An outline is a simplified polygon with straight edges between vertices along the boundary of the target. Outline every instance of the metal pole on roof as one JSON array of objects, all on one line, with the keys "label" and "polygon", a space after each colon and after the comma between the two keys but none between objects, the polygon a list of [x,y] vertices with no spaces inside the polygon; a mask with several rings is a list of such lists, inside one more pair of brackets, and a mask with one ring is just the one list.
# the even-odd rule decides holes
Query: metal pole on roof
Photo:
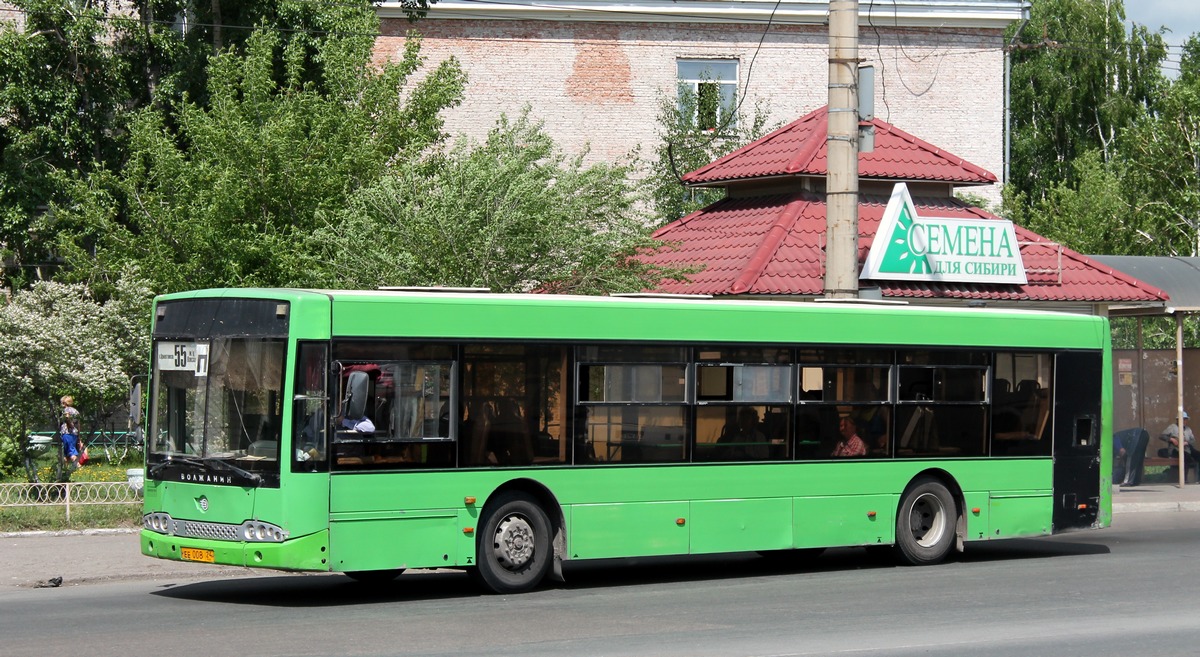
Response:
[{"label": "metal pole on roof", "polygon": [[1181,490],[1185,485],[1186,476],[1185,459],[1186,444],[1185,439],[1185,427],[1183,419],[1184,409],[1184,382],[1183,343],[1183,313],[1177,310],[1175,314],[1176,326],[1176,364],[1177,410],[1176,425],[1178,429],[1178,454],[1179,486]]},{"label": "metal pole on roof", "polygon": [[824,291],[826,298],[854,299],[858,297],[858,103],[857,97],[858,41],[858,0],[831,0],[829,11],[829,54],[826,205],[827,213],[826,265]]},{"label": "metal pole on roof", "polygon": [[1137,315],[1136,351],[1137,373],[1136,379],[1135,410],[1134,426],[1145,427],[1145,403],[1146,391],[1144,375],[1144,316]]}]

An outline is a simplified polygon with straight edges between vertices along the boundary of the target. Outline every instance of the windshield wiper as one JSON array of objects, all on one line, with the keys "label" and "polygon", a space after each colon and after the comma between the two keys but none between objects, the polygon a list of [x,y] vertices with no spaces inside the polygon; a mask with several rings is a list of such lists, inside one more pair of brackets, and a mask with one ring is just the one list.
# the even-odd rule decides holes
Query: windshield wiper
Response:
[{"label": "windshield wiper", "polygon": [[206,465],[204,462],[196,458],[184,456],[168,456],[166,460],[157,463],[151,466],[148,470],[147,475],[154,476],[163,469],[172,465],[184,465],[202,468]]},{"label": "windshield wiper", "polygon": [[219,465],[221,469],[229,471],[239,475],[251,481],[256,485],[262,484],[262,477],[258,473],[252,472],[224,461],[216,457],[207,457],[202,460],[203,464],[212,465]]},{"label": "windshield wiper", "polygon": [[208,457],[201,459],[188,456],[170,456],[165,460],[157,463],[150,467],[147,474],[150,476],[154,476],[163,469],[172,465],[183,465],[204,469],[212,467],[234,473],[249,480],[256,486],[262,484],[262,477],[258,474],[228,463],[216,457]]}]

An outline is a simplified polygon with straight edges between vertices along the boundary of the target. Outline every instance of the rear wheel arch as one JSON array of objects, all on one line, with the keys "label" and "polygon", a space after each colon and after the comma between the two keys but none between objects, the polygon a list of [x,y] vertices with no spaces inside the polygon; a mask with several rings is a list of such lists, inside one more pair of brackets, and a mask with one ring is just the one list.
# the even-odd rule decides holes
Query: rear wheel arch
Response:
[{"label": "rear wheel arch", "polygon": [[964,514],[965,504],[965,495],[957,480],[952,474],[945,470],[940,468],[929,468],[916,474],[909,482],[906,486],[905,491],[909,490],[914,484],[914,482],[922,477],[931,477],[938,480],[947,488],[954,500],[960,517]]},{"label": "rear wheel arch", "polygon": [[965,533],[964,496],[954,477],[941,469],[930,469],[917,474],[911,479],[899,499],[896,516],[895,552],[902,563],[913,565],[940,563],[951,550],[962,551]]},{"label": "rear wheel arch", "polygon": [[550,576],[557,581],[563,581],[561,562],[567,553],[567,547],[564,511],[556,496],[545,484],[534,479],[522,478],[510,480],[498,487],[491,493],[481,509],[481,518],[485,518],[493,509],[497,500],[502,500],[507,492],[521,493],[535,500],[546,514],[552,527],[553,534],[551,543],[554,553],[553,569]]}]

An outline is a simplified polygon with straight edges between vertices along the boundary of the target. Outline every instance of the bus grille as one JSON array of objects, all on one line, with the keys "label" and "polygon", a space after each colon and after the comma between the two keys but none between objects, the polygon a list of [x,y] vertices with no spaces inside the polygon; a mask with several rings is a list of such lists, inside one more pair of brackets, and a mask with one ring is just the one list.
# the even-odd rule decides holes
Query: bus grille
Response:
[{"label": "bus grille", "polygon": [[177,521],[175,527],[175,536],[187,537],[234,541],[239,540],[238,532],[240,525],[232,525],[216,523],[189,521]]}]

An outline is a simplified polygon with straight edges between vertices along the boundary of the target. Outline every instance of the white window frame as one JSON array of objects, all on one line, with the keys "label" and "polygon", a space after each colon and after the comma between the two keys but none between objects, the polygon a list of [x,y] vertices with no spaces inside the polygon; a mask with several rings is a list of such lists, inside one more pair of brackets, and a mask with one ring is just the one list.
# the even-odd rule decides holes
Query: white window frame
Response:
[{"label": "white window frame", "polygon": [[714,85],[718,87],[721,99],[714,125],[701,127],[702,130],[715,131],[719,126],[724,132],[736,127],[736,110],[740,72],[740,61],[735,58],[677,58],[677,82],[680,92],[679,106],[682,110],[682,95],[684,91],[689,91],[697,101],[693,111],[692,122],[700,128],[699,105],[701,85]]}]

